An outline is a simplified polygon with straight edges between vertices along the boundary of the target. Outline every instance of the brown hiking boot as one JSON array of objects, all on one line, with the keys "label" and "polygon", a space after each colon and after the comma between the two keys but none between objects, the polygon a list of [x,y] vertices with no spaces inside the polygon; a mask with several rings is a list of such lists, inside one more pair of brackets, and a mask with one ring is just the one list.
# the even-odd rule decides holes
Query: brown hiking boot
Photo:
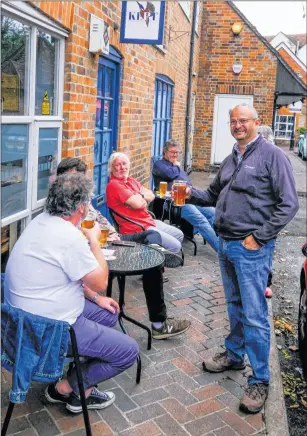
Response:
[{"label": "brown hiking boot", "polygon": [[222,353],[217,353],[216,355],[211,358],[204,360],[203,365],[203,369],[209,372],[217,373],[222,372],[228,370],[241,370],[245,368],[246,366],[244,361],[240,362],[235,362],[230,359],[227,355],[227,351],[226,351]]},{"label": "brown hiking boot", "polygon": [[163,339],[167,339],[181,334],[188,330],[191,324],[189,320],[177,320],[173,318],[167,318],[163,323],[161,328],[159,330],[152,327],[152,338],[158,340]]},{"label": "brown hiking boot", "polygon": [[250,384],[247,388],[244,395],[241,400],[240,405],[240,410],[246,413],[250,413],[255,414],[259,412],[262,408],[268,396],[269,385],[262,383],[256,383],[254,384]]}]

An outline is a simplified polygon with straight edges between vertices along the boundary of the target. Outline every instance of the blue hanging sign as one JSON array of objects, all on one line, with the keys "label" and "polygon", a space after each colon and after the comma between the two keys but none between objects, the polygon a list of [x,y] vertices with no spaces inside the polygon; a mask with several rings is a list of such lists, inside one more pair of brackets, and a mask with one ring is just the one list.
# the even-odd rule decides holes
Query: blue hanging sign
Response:
[{"label": "blue hanging sign", "polygon": [[146,1],[126,1],[122,1],[122,12],[121,21],[120,42],[123,43],[148,44],[154,44],[156,45],[163,44],[165,5],[165,1],[154,1],[150,2]]}]

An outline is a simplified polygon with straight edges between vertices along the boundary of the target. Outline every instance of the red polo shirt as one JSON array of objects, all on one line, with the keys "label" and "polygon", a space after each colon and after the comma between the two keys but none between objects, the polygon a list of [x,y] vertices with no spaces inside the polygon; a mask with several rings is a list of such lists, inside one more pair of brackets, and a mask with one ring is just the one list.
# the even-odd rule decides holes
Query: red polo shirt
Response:
[{"label": "red polo shirt", "polygon": [[[155,222],[146,208],[140,209],[133,209],[126,205],[126,202],[132,195],[139,194],[142,186],[139,182],[132,177],[128,177],[126,181],[112,176],[106,188],[107,205],[113,210],[130,219],[141,224],[146,229],[151,226],[155,226]],[[130,223],[118,217],[117,220],[120,227],[120,234],[132,234],[142,231],[140,227]]]}]

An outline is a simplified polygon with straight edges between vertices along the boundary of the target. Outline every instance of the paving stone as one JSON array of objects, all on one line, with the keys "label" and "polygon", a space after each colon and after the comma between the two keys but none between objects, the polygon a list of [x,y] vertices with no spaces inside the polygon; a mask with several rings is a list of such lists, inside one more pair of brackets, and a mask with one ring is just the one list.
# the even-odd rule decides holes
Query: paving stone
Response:
[{"label": "paving stone", "polygon": [[217,436],[238,436],[238,433],[233,430],[233,429],[228,426],[226,426],[219,429],[215,430],[214,431],[214,435]]},{"label": "paving stone", "polygon": [[200,297],[205,300],[211,301],[213,297],[212,294],[208,294],[208,293],[200,289],[199,288],[196,292],[196,294],[199,298]]},{"label": "paving stone", "polygon": [[211,398],[211,399],[203,401],[200,402],[195,404],[188,407],[188,409],[194,416],[199,418],[200,417],[205,416],[212,413],[217,412],[225,408],[225,405],[217,400]]},{"label": "paving stone", "polygon": [[166,361],[170,361],[178,357],[179,357],[179,355],[176,350],[172,349],[174,350],[167,350],[164,352],[163,353],[159,352],[154,353],[149,356],[151,361],[159,363]]},{"label": "paving stone", "polygon": [[[93,436],[113,436],[114,434],[113,432],[107,424],[103,422],[99,422],[91,425],[92,435]],[[83,428],[66,434],[66,436],[86,436],[86,432],[83,424]]]},{"label": "paving stone", "polygon": [[[58,428],[59,428],[62,433],[66,433],[81,429],[81,431],[84,427],[84,423],[83,414],[72,414],[68,412],[66,412],[66,416],[56,422]],[[89,411],[89,416],[91,424],[97,423],[97,422],[101,421],[101,418],[97,411]],[[45,436],[44,432],[43,434],[42,432],[43,436]]]},{"label": "paving stone", "polygon": [[194,420],[195,418],[186,408],[179,403],[177,399],[171,398],[170,398],[161,402],[162,406],[166,409],[169,414],[181,424]]},{"label": "paving stone", "polygon": [[38,434],[44,436],[51,436],[56,435],[60,433],[59,429],[46,410],[41,410],[43,411],[36,412],[29,415],[28,414],[28,418],[32,425],[35,429]]},{"label": "paving stone", "polygon": [[138,406],[137,405],[122,389],[117,387],[117,388],[112,389],[116,397],[115,402],[117,407],[123,412],[127,412],[132,410],[136,408]]},{"label": "paving stone", "polygon": [[190,298],[186,298],[182,299],[179,299],[172,302],[175,306],[184,306],[190,304],[194,303],[192,302],[194,301]]},{"label": "paving stone", "polygon": [[134,396],[133,399],[139,406],[144,406],[164,399],[168,397],[170,395],[162,388],[157,388],[159,389],[154,389],[144,393]]},{"label": "paving stone", "polygon": [[145,391],[149,391],[159,387],[165,386],[169,384],[173,383],[173,381],[169,374],[160,374],[145,381],[147,382],[143,384],[143,390]]},{"label": "paving stone", "polygon": [[155,419],[156,423],[167,436],[188,436],[188,433],[168,414],[165,415]]},{"label": "paving stone", "polygon": [[213,306],[209,309],[214,313],[219,313],[223,312],[224,314],[226,307],[224,303],[223,305],[217,306]]},{"label": "paving stone", "polygon": [[165,389],[170,395],[170,396],[174,397],[182,404],[186,406],[193,404],[197,402],[197,399],[189,393],[181,386],[177,383],[174,383],[170,385],[165,387]]},{"label": "paving stone", "polygon": [[215,329],[219,328],[224,327],[227,325],[228,325],[228,321],[226,319],[223,318],[207,323],[207,326],[211,328],[209,329]]},{"label": "paving stone", "polygon": [[[149,367],[147,367],[145,371],[146,373],[147,374],[152,377],[163,373],[167,373],[176,369],[176,368],[171,361],[165,361],[167,362],[155,363],[157,364],[152,363]],[[179,347],[180,349],[184,347]]]},{"label": "paving stone", "polygon": [[134,411],[127,413],[127,419],[129,419],[132,423],[136,424],[140,424],[141,423],[162,415],[166,414],[165,408],[164,410],[159,403],[155,403],[154,404],[148,405],[140,408]]},{"label": "paving stone", "polygon": [[37,436],[37,435],[36,431],[32,428],[31,428],[24,430],[18,433],[18,436]]},{"label": "paving stone", "polygon": [[224,422],[215,414],[213,414],[196,420],[190,423],[184,425],[189,434],[193,436],[202,436],[211,431],[222,427],[225,426]]},{"label": "paving stone", "polygon": [[203,284],[200,284],[196,285],[198,289],[200,289],[202,291],[207,293],[208,294],[212,294],[214,291],[214,289],[210,287]]},{"label": "paving stone", "polygon": [[180,370],[175,370],[177,371],[170,372],[169,374],[173,381],[179,384],[185,389],[188,391],[190,391],[199,387],[198,383],[190,377]]},{"label": "paving stone", "polygon": [[227,424],[241,436],[245,436],[254,433],[254,430],[252,426],[251,426],[239,416],[239,415],[228,409],[226,409],[219,412],[218,411],[218,416]]},{"label": "paving stone", "polygon": [[[189,306],[194,309],[200,313],[204,315],[208,315],[212,313],[212,311],[206,308],[198,303],[194,303]],[[215,308],[213,309],[217,309],[219,308]]]},{"label": "paving stone", "polygon": [[[124,430],[130,427],[130,424],[125,417],[117,407],[113,404],[112,406],[102,410],[98,412],[101,417],[109,426],[114,432],[119,432]],[[128,412],[131,413],[135,413],[133,412]]]},{"label": "paving stone", "polygon": [[236,413],[241,416],[246,417],[246,414],[239,409],[240,401],[240,399],[230,393],[231,392],[226,391],[222,394],[217,396],[217,399],[227,406],[228,408],[232,410]]},{"label": "paving stone", "polygon": [[223,388],[227,391],[228,391],[238,398],[240,399],[243,395],[244,394],[244,390],[235,382],[232,380],[227,378],[220,383]]},{"label": "paving stone", "polygon": [[206,335],[197,330],[191,326],[187,332],[187,336],[190,338],[191,337],[197,341],[202,342],[206,342],[208,338]]},{"label": "paving stone", "polygon": [[23,417],[12,419],[11,420],[8,428],[7,435],[14,434],[31,428],[30,422],[28,420],[24,415]]},{"label": "paving stone", "polygon": [[196,291],[196,286],[192,285],[188,285],[190,286],[184,286],[176,287],[174,288],[180,292],[180,294],[187,292]]},{"label": "paving stone", "polygon": [[197,297],[193,297],[193,302],[197,303],[206,308],[210,308],[212,306],[211,299],[205,299],[200,296],[195,296]]},{"label": "paving stone", "polygon": [[245,420],[247,422],[251,425],[257,430],[262,430],[264,427],[264,417],[262,413],[260,411],[260,413],[253,415],[248,416]]},{"label": "paving stone", "polygon": [[199,375],[194,377],[194,379],[199,385],[203,386],[209,384],[211,384],[215,382],[219,382],[224,380],[224,374],[222,373],[215,373],[203,372],[203,373]]},{"label": "paving stone", "polygon": [[[185,345],[181,347],[177,348],[177,352],[181,354],[180,355],[185,357],[186,360],[193,363],[199,363],[201,360],[200,356],[195,352],[191,350],[191,346],[190,346],[192,341],[189,341],[189,346]],[[202,348],[199,349],[203,349],[203,346]],[[175,367],[172,368],[175,369]]]},{"label": "paving stone", "polygon": [[193,376],[198,374],[202,371],[200,369],[187,360],[182,357],[181,357],[172,361],[172,362],[177,368],[181,370],[185,373],[190,376]]},{"label": "paving stone", "polygon": [[217,338],[223,338],[223,342],[225,337],[226,336],[228,335],[228,331],[223,327],[220,328],[216,328],[206,332],[206,336],[210,338],[216,339]]},{"label": "paving stone", "polygon": [[156,436],[161,434],[161,431],[153,421],[150,421],[143,424],[141,424],[130,429],[120,433],[120,436]]},{"label": "paving stone", "polygon": [[195,390],[196,391],[192,391],[192,393],[197,399],[201,401],[210,398],[215,397],[224,393],[225,391],[219,384],[215,383],[214,384],[210,384],[203,387]]},{"label": "paving stone", "polygon": [[220,337],[218,338],[214,338],[206,340],[205,339],[204,346],[208,349],[209,349],[213,347],[224,345],[225,341],[225,339],[224,337]]}]

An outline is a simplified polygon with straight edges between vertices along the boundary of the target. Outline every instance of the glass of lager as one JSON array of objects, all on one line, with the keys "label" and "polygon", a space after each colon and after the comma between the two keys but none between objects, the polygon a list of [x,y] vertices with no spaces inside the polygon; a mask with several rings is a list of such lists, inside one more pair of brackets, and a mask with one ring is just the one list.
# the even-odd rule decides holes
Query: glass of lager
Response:
[{"label": "glass of lager", "polygon": [[161,198],[165,198],[167,190],[167,182],[161,181],[159,185],[159,194]]},{"label": "glass of lager", "polygon": [[175,181],[173,185],[173,189],[174,195],[173,194],[174,205],[177,206],[181,206],[185,205],[186,185],[187,187],[186,181],[178,180],[176,181]]},{"label": "glass of lager", "polygon": [[83,221],[82,220],[81,227],[88,229],[90,229],[94,227],[96,218],[96,213],[92,211],[89,211],[87,215]]},{"label": "glass of lager", "polygon": [[109,233],[109,231],[108,227],[101,227],[101,231],[99,239],[100,247],[102,248],[106,246],[107,245],[107,241]]}]

